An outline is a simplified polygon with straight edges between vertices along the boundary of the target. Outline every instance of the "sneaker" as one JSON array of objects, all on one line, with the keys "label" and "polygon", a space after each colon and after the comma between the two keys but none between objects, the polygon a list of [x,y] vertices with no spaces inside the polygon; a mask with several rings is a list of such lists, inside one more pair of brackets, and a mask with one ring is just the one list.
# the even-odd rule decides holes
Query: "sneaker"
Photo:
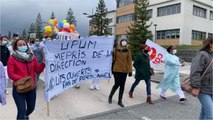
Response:
[{"label": "sneaker", "polygon": [[96,90],[99,90],[100,89],[97,85],[96,88]]},{"label": "sneaker", "polygon": [[95,89],[92,85],[90,88],[90,90],[94,90]]},{"label": "sneaker", "polygon": [[185,98],[181,98],[180,101],[181,104],[183,104],[187,102],[188,100]]}]

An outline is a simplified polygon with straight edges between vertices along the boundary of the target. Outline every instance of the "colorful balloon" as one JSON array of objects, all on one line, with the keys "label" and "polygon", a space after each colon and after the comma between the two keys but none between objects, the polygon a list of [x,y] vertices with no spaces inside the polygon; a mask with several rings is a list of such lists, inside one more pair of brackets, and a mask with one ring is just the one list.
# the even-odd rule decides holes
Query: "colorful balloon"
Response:
[{"label": "colorful balloon", "polygon": [[64,23],[63,28],[69,28],[70,24],[69,26],[69,23]]},{"label": "colorful balloon", "polygon": [[67,23],[67,19],[66,21],[64,18],[63,23]]},{"label": "colorful balloon", "polygon": [[52,25],[54,25],[54,20],[53,19],[49,19],[48,23]]},{"label": "colorful balloon", "polygon": [[59,31],[59,29],[55,27],[54,30],[55,33],[58,33]]},{"label": "colorful balloon", "polygon": [[47,36],[51,35],[52,32],[48,31],[45,31],[44,35],[45,34]]},{"label": "colorful balloon", "polygon": [[64,28],[63,30],[69,33],[71,32],[69,28]]},{"label": "colorful balloon", "polygon": [[71,24],[70,27],[71,30],[74,31],[75,31],[75,25]]},{"label": "colorful balloon", "polygon": [[50,26],[45,26],[44,30],[47,31],[53,32],[52,31],[52,27]]},{"label": "colorful balloon", "polygon": [[56,26],[58,22],[56,18],[54,18],[53,22],[54,20],[54,26]]},{"label": "colorful balloon", "polygon": [[63,28],[63,24],[65,24],[63,22],[59,22],[59,27],[62,28]]}]

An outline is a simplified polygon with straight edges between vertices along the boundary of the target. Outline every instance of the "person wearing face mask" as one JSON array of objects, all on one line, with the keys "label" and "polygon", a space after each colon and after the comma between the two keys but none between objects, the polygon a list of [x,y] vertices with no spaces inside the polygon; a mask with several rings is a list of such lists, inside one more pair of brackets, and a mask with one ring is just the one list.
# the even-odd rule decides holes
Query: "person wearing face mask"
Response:
[{"label": "person wearing face mask", "polygon": [[163,76],[163,80],[158,84],[156,88],[160,88],[162,89],[160,94],[160,98],[163,100],[166,100],[166,92],[169,88],[170,89],[174,92],[176,92],[179,97],[179,100],[182,104],[187,102],[188,101],[185,96],[181,88],[180,81],[179,69],[181,65],[179,58],[175,55],[177,52],[176,47],[173,45],[172,45],[167,48],[167,50],[168,54],[165,57],[165,71]]},{"label": "person wearing face mask", "polygon": [[[202,120],[212,120],[213,118],[213,65],[211,64],[213,57],[213,37],[210,37],[205,40],[204,40],[202,48],[200,50],[195,56],[192,60],[191,65],[190,73],[191,79],[191,85],[194,89],[193,88],[192,94],[193,96],[197,97],[200,102],[201,106],[201,110],[199,119]],[[207,68],[207,70],[203,77],[201,77],[205,70],[206,70]],[[210,65],[211,65],[208,70],[207,67]]]},{"label": "person wearing face mask", "polygon": [[112,69],[114,77],[114,84],[111,90],[110,94],[108,98],[108,103],[111,104],[112,102],[112,98],[114,94],[118,88],[119,87],[120,87],[119,89],[118,104],[119,106],[124,107],[122,100],[123,96],[127,74],[128,74],[129,77],[132,76],[132,60],[131,51],[128,49],[127,44],[127,40],[128,39],[124,38],[119,42],[118,42],[117,46],[114,48],[113,53],[113,58],[114,64]]},{"label": "person wearing face mask", "polygon": [[[35,44],[31,45],[31,48],[36,58],[37,58],[38,64],[41,64],[44,57],[43,54],[43,48],[40,44],[40,42],[39,38],[35,38],[34,43]],[[38,86],[38,82],[40,74],[37,74],[36,77],[36,82]]]},{"label": "person wearing face mask", "polygon": [[151,99],[151,84],[150,80],[151,76],[150,71],[150,61],[148,51],[148,46],[143,44],[140,45],[140,50],[141,52],[136,55],[133,65],[135,67],[136,73],[135,78],[135,82],[133,83],[129,92],[129,97],[132,98],[133,98],[133,92],[135,88],[139,83],[142,80],[144,80],[146,84],[146,88],[147,96],[146,102],[150,104],[154,104]]},{"label": "person wearing face mask", "polygon": [[44,62],[43,62],[40,64],[39,65],[36,58],[29,47],[27,43],[24,39],[20,38],[14,42],[13,47],[14,52],[13,53],[9,58],[8,63],[8,74],[9,78],[13,81],[13,83],[25,77],[30,76],[31,76],[34,82],[34,89],[30,91],[25,93],[21,93],[17,92],[17,91],[13,84],[13,87],[12,93],[17,109],[17,119],[29,119],[29,115],[33,112],[35,108],[36,98],[36,74],[40,74],[43,70],[45,66]]},{"label": "person wearing face mask", "polygon": [[[0,60],[2,63],[4,67],[6,75],[6,88],[8,85],[8,81],[9,79],[7,73],[7,62],[9,58],[10,54],[10,52],[7,46],[9,43],[7,39],[7,36],[2,36],[0,40]],[[9,92],[7,89],[6,91],[7,95]]]}]

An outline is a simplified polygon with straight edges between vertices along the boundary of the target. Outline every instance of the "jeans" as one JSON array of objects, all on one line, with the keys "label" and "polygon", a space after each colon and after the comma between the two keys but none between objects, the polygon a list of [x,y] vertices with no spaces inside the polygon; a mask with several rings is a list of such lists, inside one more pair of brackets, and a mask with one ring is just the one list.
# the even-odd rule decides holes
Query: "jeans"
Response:
[{"label": "jeans", "polygon": [[200,118],[198,119],[203,120],[212,120],[213,118],[213,96],[212,94],[208,94],[204,93],[201,92],[198,97],[199,100],[201,104],[201,109]]},{"label": "jeans", "polygon": [[36,89],[34,89],[26,93],[18,93],[15,88],[16,87],[13,87],[13,91],[12,93],[15,103],[16,104],[18,113],[17,114],[17,120],[21,120],[25,119],[25,116],[29,116],[34,110],[35,109],[36,97]]},{"label": "jeans", "polygon": [[[146,88],[147,96],[151,96],[151,84],[150,80],[145,80],[146,86]],[[132,85],[130,91],[132,94],[134,90],[137,85],[138,85],[141,80],[135,80],[135,81]]]}]

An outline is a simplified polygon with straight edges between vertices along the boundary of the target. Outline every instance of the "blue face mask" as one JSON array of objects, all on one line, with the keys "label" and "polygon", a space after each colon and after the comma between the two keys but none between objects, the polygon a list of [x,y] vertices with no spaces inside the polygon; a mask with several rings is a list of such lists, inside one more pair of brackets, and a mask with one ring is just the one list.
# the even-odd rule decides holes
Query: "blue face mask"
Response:
[{"label": "blue face mask", "polygon": [[22,52],[26,52],[28,48],[26,47],[28,46],[19,46],[18,49],[18,51]]},{"label": "blue face mask", "polygon": [[40,42],[35,42],[35,45],[38,46],[39,46]]},{"label": "blue face mask", "polygon": [[9,42],[4,40],[2,43],[3,46],[7,45],[8,43]]}]

